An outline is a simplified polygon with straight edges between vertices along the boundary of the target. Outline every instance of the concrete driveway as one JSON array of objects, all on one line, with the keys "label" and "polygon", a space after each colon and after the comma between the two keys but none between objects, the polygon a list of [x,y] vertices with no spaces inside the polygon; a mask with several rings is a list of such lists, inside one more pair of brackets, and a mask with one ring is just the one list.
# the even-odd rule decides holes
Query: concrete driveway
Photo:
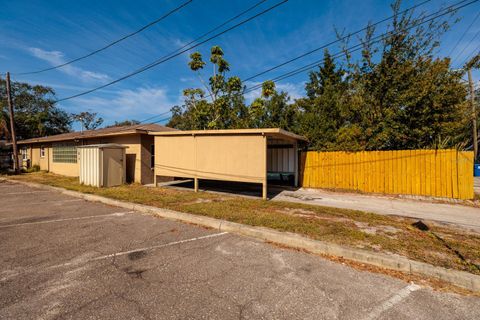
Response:
[{"label": "concrete driveway", "polygon": [[437,292],[382,275],[358,271],[309,254],[279,248],[252,239],[144,215],[47,191],[5,182],[0,185],[0,319],[264,319],[480,319],[480,298]]},{"label": "concrete driveway", "polygon": [[451,225],[468,230],[473,232],[480,233],[480,208],[476,207],[457,204],[437,203],[425,201],[396,198],[387,196],[336,192],[319,189],[302,189],[294,191],[284,190],[273,197],[272,200],[299,202],[307,204],[365,211],[383,215],[389,215],[406,217],[435,222],[440,224]]}]

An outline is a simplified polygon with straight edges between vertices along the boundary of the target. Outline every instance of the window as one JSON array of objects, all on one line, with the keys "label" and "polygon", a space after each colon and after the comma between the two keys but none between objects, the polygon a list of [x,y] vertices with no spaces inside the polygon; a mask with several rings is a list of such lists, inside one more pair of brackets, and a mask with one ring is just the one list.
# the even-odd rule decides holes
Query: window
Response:
[{"label": "window", "polygon": [[150,147],[150,151],[151,155],[150,164],[151,169],[153,169],[155,166],[155,151],[154,144],[151,144]]},{"label": "window", "polygon": [[56,163],[77,163],[77,153],[76,146],[73,144],[63,143],[65,144],[54,144],[52,150],[53,162]]},{"label": "window", "polygon": [[22,147],[21,152],[22,160],[28,160],[28,152],[27,147]]},{"label": "window", "polygon": [[43,158],[45,157],[45,148],[46,147],[42,146],[40,148],[40,157]]}]

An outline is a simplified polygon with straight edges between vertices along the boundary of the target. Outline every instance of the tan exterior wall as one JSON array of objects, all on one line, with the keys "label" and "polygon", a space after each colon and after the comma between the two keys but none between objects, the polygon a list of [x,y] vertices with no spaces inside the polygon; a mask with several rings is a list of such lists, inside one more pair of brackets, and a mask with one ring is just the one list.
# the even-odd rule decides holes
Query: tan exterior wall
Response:
[{"label": "tan exterior wall", "polygon": [[[149,183],[153,183],[153,173],[150,167],[150,146],[153,142],[153,136],[135,134],[137,135],[130,135],[106,137],[102,138],[86,139],[77,143],[79,145],[112,143],[121,144],[127,146],[126,155],[127,181],[145,184]],[[53,159],[52,144],[44,144],[45,148],[45,158],[40,158],[40,144],[36,144],[28,147],[28,154],[31,161],[31,165],[39,165],[41,170],[45,170],[54,173],[69,176],[79,176],[79,163],[54,163]]]},{"label": "tan exterior wall", "polygon": [[219,135],[211,136],[202,135],[198,136],[155,136],[155,176],[171,176],[233,181],[259,183],[266,183],[266,164],[266,136],[258,135]]},{"label": "tan exterior wall", "polygon": [[41,170],[49,171],[49,165],[50,163],[49,156],[51,153],[51,149],[50,145],[43,145],[45,150],[45,154],[42,158],[41,155],[41,145],[35,145],[29,149],[29,153],[32,165],[39,165]]}]

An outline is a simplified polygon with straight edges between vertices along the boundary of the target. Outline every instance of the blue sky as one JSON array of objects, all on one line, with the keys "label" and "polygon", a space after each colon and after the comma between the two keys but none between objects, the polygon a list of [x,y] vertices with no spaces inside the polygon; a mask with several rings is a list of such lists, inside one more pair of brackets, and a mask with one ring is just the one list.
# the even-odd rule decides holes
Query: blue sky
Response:
[{"label": "blue sky", "polygon": [[[259,1],[257,0],[222,1],[218,0],[195,0],[183,9],[158,24],[131,38],[94,56],[63,68],[35,75],[18,76],[14,73],[45,68],[85,54],[137,29],[184,2],[180,0],[149,1],[145,0],[127,1],[104,0],[100,1],[34,0],[12,1],[0,0],[0,72],[10,71],[14,80],[47,85],[55,89],[58,98],[69,96],[97,86],[122,76],[172,51]],[[350,32],[364,27],[367,22],[380,20],[390,15],[389,1],[369,0],[360,1],[346,0],[289,0],[286,4],[228,33],[197,48],[207,58],[211,45],[220,45],[224,50],[226,59],[231,63],[231,74],[246,78],[304,52],[335,39],[334,28]],[[174,105],[182,102],[181,91],[187,87],[200,87],[199,79],[187,68],[188,52],[178,57],[130,79],[85,96],[59,103],[60,108],[72,113],[83,111],[99,112],[107,124],[127,119],[143,120],[167,111]],[[442,46],[437,53],[440,57],[448,55],[480,10],[480,1],[459,12],[458,17],[462,18],[442,39]],[[480,17],[453,52],[454,66],[458,65],[480,46]],[[293,98],[302,95],[307,74],[303,73],[276,84],[279,88],[288,91]],[[322,51],[256,79],[247,86],[266,80],[321,58]],[[418,9],[433,12],[445,4],[454,4],[456,0],[443,1],[433,0]],[[267,8],[280,0],[267,0],[257,11]],[[404,0],[402,7],[406,8],[422,1]],[[253,91],[247,98],[251,99],[258,93]],[[210,69],[206,69],[203,74],[207,79]],[[331,51],[336,52],[339,47],[332,47]],[[477,71],[474,78],[480,78]]]}]

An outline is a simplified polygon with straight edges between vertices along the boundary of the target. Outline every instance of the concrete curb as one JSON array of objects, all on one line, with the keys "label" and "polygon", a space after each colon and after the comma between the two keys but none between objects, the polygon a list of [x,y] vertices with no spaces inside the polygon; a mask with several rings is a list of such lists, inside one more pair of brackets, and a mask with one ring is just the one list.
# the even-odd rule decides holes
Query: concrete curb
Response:
[{"label": "concrete curb", "polygon": [[168,219],[191,223],[213,228],[223,232],[229,232],[291,247],[303,249],[316,254],[325,254],[339,257],[388,269],[423,275],[435,278],[472,291],[480,292],[480,276],[466,272],[434,266],[426,263],[415,261],[399,255],[376,253],[354,248],[347,247],[311,239],[293,233],[276,231],[272,229],[261,227],[255,227],[208,217],[185,213],[149,206],[116,200],[100,196],[73,191],[51,186],[28,182],[6,179],[2,179],[15,183],[37,188],[56,191],[63,194],[91,201],[119,207],[148,214],[153,214]]}]

